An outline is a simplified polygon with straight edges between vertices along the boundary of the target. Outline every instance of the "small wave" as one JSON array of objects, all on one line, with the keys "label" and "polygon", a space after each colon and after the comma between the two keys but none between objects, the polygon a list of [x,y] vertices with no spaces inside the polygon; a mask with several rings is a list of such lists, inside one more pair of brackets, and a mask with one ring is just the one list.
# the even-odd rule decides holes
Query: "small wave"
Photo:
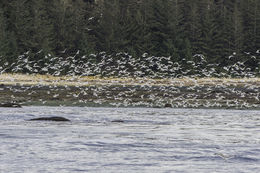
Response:
[{"label": "small wave", "polygon": [[230,159],[230,160],[242,162],[260,162],[260,159],[252,157],[246,156],[235,156]]}]

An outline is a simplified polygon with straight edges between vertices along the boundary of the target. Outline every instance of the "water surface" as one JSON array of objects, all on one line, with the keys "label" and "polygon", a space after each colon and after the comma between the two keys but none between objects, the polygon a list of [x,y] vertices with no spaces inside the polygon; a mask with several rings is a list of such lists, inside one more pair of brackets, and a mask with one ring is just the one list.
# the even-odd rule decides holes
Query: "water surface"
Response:
[{"label": "water surface", "polygon": [[[134,172],[206,172],[256,172],[260,172],[260,111],[246,110],[179,109],[131,108],[98,108],[76,107],[25,107],[20,109],[0,108],[0,172]],[[72,122],[44,122],[26,121],[32,118],[42,117],[43,116],[61,116],[69,118]],[[123,120],[123,122],[112,122],[115,120]]]}]

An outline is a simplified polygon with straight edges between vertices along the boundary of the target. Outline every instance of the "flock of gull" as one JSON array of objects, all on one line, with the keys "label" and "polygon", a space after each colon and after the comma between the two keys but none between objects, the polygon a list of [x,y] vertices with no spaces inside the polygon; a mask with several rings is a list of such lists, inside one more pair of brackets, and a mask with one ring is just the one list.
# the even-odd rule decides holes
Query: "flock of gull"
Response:
[{"label": "flock of gull", "polygon": [[[107,54],[104,51],[97,54],[91,54],[88,56],[80,56],[78,50],[73,56],[63,57],[55,57],[50,54],[44,55],[40,51],[34,54],[27,52],[17,58],[14,62],[10,63],[3,57],[0,56],[0,74],[7,72],[18,73],[26,73],[47,74],[56,76],[65,75],[72,76],[76,75],[85,76],[95,75],[106,76],[129,77],[137,77],[166,78],[195,77],[255,77],[259,76],[260,70],[259,68],[260,64],[260,51],[256,51],[254,55],[245,52],[243,56],[246,56],[243,61],[239,61],[239,57],[235,53],[223,60],[222,64],[218,63],[209,63],[204,56],[200,54],[193,55],[193,61],[183,59],[177,63],[172,57],[162,57],[150,56],[146,53],[137,58],[132,56],[127,53]],[[226,65],[223,66],[223,61]]]},{"label": "flock of gull", "polygon": [[[41,74],[55,76],[66,76],[78,78],[89,76],[99,76],[100,80],[97,84],[79,85],[60,85],[56,84],[47,86],[40,83],[31,86],[15,84],[16,85],[4,85],[0,83],[0,97],[7,97],[11,101],[16,101],[28,103],[37,101],[43,104],[51,100],[55,102],[64,101],[77,105],[81,104],[84,105],[93,103],[98,104],[114,106],[135,106],[158,107],[193,107],[191,108],[203,107],[260,108],[259,96],[260,90],[260,82],[257,78],[260,73],[260,50],[253,54],[245,53],[246,58],[239,61],[239,57],[234,53],[221,63],[210,63],[203,55],[197,54],[193,56],[193,60],[183,60],[176,62],[170,57],[163,57],[149,56],[146,52],[138,58],[132,56],[127,53],[108,54],[104,52],[81,57],[78,50],[73,56],[56,57],[49,54],[43,55],[41,50],[35,54],[27,52],[20,56],[13,62],[8,62],[5,58],[0,56],[0,74],[12,73],[35,74]],[[135,84],[124,83],[124,79],[121,83],[111,81],[102,84],[102,77],[110,77],[128,79],[135,79]],[[224,83],[222,78],[237,78],[236,82]],[[212,78],[212,81],[203,84],[203,78]],[[167,79],[167,82],[158,83],[157,79]],[[213,80],[217,78],[221,81]]]}]

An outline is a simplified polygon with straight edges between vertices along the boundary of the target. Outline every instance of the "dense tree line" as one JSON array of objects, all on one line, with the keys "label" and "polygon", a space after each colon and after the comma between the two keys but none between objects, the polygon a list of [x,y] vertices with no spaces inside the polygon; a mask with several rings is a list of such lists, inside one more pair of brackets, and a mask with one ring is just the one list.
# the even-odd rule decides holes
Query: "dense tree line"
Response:
[{"label": "dense tree line", "polygon": [[[250,52],[253,56],[260,47],[260,0],[254,0],[140,0],[51,0],[4,0],[0,2],[0,52],[1,58],[11,62],[16,61],[17,57],[25,52],[35,53],[40,51],[55,56],[66,56],[77,53],[78,49],[81,55],[86,55],[104,51],[111,54],[121,52],[127,52],[135,57],[139,57],[144,53],[156,56],[171,56],[170,60],[174,62],[195,61],[193,54],[203,54],[209,63],[219,63],[221,67],[226,65],[231,61],[235,62],[240,61],[247,61],[248,56],[243,56],[245,52]],[[251,67],[257,68],[260,64],[253,62],[249,62]],[[35,58],[43,58],[40,56]]]}]

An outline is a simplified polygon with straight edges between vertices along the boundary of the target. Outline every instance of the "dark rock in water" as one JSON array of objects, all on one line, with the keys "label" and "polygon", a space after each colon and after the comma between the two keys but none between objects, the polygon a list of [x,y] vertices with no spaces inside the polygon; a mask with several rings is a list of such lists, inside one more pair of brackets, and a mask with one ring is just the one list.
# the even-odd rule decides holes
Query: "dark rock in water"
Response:
[{"label": "dark rock in water", "polygon": [[8,107],[17,108],[21,108],[21,105],[16,103],[0,103],[0,107]]},{"label": "dark rock in water", "polygon": [[164,107],[167,108],[172,108],[172,104],[167,103],[167,105],[166,103]]},{"label": "dark rock in water", "polygon": [[122,120],[113,120],[110,122],[117,123],[124,123],[126,121]]},{"label": "dark rock in water", "polygon": [[38,118],[31,119],[28,121],[71,121],[69,119],[62,117],[42,117]]}]

